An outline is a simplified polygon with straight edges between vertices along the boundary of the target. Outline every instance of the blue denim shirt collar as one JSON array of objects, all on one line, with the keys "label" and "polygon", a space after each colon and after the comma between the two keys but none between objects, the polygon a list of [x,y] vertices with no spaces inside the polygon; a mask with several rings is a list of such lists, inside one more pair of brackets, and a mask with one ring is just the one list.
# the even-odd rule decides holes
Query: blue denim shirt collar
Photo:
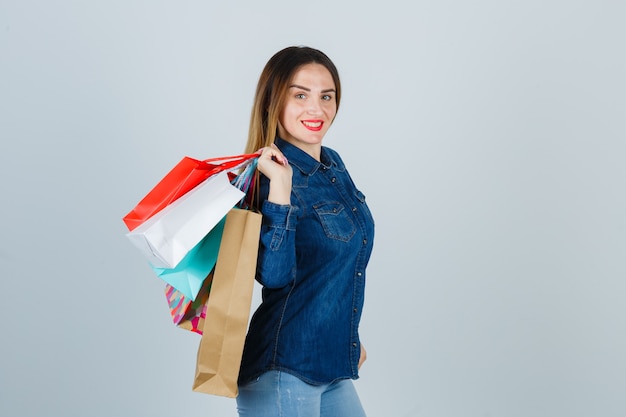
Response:
[{"label": "blue denim shirt collar", "polygon": [[293,166],[299,169],[304,174],[310,176],[314,174],[319,169],[323,167],[336,169],[341,172],[345,171],[345,166],[341,160],[336,160],[322,145],[320,162],[316,160],[304,151],[292,144],[279,137],[276,136],[275,143],[291,164]]}]

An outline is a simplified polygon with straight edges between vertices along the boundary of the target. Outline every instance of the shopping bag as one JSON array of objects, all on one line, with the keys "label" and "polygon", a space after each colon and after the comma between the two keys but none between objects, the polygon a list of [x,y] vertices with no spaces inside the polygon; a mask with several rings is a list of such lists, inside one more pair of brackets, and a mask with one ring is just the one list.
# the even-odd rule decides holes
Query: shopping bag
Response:
[{"label": "shopping bag", "polygon": [[177,290],[187,299],[193,301],[196,297],[206,277],[213,269],[216,263],[225,220],[225,216],[192,250],[188,252],[175,268],[162,268],[151,266],[156,275]]},{"label": "shopping bag", "polygon": [[192,300],[186,297],[180,292],[170,285],[166,283],[165,293],[168,303],[174,324],[180,328],[188,330],[199,334],[203,334],[203,325],[206,315],[207,302],[209,295],[213,277],[213,269],[204,281],[195,300]]},{"label": "shopping bag", "polygon": [[199,160],[186,156],[160,180],[158,184],[122,219],[130,232],[164,208],[210,177],[220,172],[227,171],[233,171],[248,161],[258,157],[258,154],[244,154],[238,155]]},{"label": "shopping bag", "polygon": [[[165,294],[174,324],[181,328],[186,329],[199,334],[202,334],[203,325],[206,314],[206,304],[210,291],[213,275],[213,269],[203,281],[199,290],[194,299],[177,290],[174,286],[166,283]],[[238,188],[247,193],[252,186],[256,178],[256,158],[244,168],[241,173],[230,182]],[[210,258],[210,263],[207,261],[207,267],[216,263],[219,247],[219,243],[212,246],[211,252],[203,254],[199,253],[195,255],[188,254],[176,270],[191,256],[201,256],[204,258]],[[219,234],[220,241],[222,236],[225,217],[209,234],[205,239],[211,237],[215,238]],[[243,198],[237,205],[239,207],[245,207],[249,203]],[[197,276],[202,277],[205,271],[203,269]]]},{"label": "shopping bag", "polygon": [[191,249],[193,249],[245,194],[244,192],[230,183],[227,172],[222,172],[211,177],[151,217],[126,235],[129,239],[145,256],[152,266],[159,268],[175,268]]},{"label": "shopping bag", "polygon": [[255,276],[262,215],[252,211],[235,208],[230,210],[227,216],[206,308],[206,316],[203,326],[203,331],[198,350],[195,374],[192,390],[198,392],[228,397],[237,397],[237,382],[250,312]]}]

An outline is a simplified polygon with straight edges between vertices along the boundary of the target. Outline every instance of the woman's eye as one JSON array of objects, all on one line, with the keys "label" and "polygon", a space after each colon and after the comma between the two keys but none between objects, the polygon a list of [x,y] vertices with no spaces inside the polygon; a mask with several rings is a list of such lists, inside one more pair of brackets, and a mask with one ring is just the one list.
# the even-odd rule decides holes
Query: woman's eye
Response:
[{"label": "woman's eye", "polygon": [[301,93],[300,94],[296,94],[295,98],[296,97],[298,99],[304,99],[305,97],[305,95]]},{"label": "woman's eye", "polygon": [[332,100],[332,96],[328,95],[323,95],[322,98],[322,100],[328,101]]}]

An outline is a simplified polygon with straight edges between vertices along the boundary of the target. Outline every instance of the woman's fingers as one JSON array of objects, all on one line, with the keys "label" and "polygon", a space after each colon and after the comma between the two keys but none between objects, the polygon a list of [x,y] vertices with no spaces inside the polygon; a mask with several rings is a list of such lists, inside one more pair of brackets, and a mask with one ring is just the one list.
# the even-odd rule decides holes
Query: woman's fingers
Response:
[{"label": "woman's fingers", "polygon": [[288,163],[287,159],[282,153],[277,146],[273,144],[270,146],[259,149],[260,155],[258,161],[258,170],[271,180],[276,179],[282,179],[282,182],[291,182],[291,178],[292,170]]},{"label": "woman's fingers", "polygon": [[367,353],[363,345],[364,344],[361,344],[360,349],[360,355],[358,365],[359,370],[360,368],[367,358]]},{"label": "woman's fingers", "polygon": [[259,171],[267,177],[270,181],[270,187],[268,197],[269,201],[279,204],[289,204],[290,200],[292,180],[292,168],[288,163],[287,159],[275,145],[259,149],[260,154],[257,166]]},{"label": "woman's fingers", "polygon": [[287,158],[286,158],[275,144],[271,144],[269,147],[265,147],[258,150],[257,153],[259,153],[261,158],[269,159],[279,163],[285,166],[288,164]]}]

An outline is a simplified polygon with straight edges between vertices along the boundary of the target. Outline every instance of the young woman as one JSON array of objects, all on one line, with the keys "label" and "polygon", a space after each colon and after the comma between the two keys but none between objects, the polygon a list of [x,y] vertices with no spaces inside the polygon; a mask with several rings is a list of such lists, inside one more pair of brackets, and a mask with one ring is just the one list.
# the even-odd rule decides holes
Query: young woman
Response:
[{"label": "young woman", "polygon": [[258,164],[260,174],[258,207],[263,217],[256,279],[263,285],[263,301],[252,318],[246,341],[239,379],[238,412],[241,417],[361,417],[365,414],[352,382],[365,358],[365,350],[360,342],[358,330],[364,298],[365,272],[372,249],[374,233],[374,222],[363,195],[355,186],[341,158],[335,151],[321,144],[336,115],[342,93],[337,68],[323,52],[307,47],[288,47],[275,54],[264,67],[258,84],[252,113],[246,153],[261,152]]}]

